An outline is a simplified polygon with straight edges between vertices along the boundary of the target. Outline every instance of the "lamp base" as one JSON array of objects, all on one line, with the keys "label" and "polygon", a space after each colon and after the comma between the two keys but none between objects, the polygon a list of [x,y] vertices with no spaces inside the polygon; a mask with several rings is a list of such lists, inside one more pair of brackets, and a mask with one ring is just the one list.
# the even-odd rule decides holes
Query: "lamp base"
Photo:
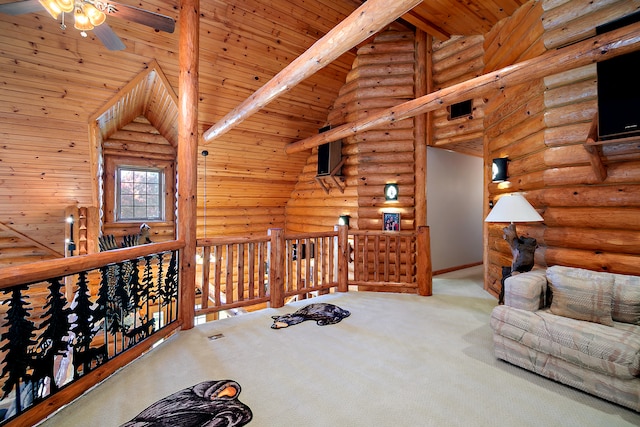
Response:
[{"label": "lamp base", "polygon": [[537,247],[537,242],[535,238],[527,237],[518,237],[515,223],[512,223],[503,229],[504,235],[504,239],[509,243],[513,257],[511,271],[526,272],[530,271],[533,267],[535,263],[534,256],[535,250]]}]

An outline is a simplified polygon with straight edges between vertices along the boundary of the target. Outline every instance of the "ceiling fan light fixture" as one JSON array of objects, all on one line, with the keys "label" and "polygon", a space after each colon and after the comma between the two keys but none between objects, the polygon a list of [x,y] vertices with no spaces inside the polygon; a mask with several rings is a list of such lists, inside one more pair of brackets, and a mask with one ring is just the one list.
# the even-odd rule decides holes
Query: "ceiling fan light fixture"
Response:
[{"label": "ceiling fan light fixture", "polygon": [[93,5],[86,2],[83,6],[83,11],[85,15],[86,15],[93,26],[98,26],[105,22],[107,16],[103,12],[98,9]]},{"label": "ceiling fan light fixture", "polygon": [[62,11],[56,0],[39,0],[39,2],[52,17],[57,20],[59,15],[63,12]]},{"label": "ceiling fan light fixture", "polygon": [[58,5],[61,11],[65,13],[69,13],[73,11],[75,6],[75,0],[48,0],[51,1],[55,1]]},{"label": "ceiling fan light fixture", "polygon": [[86,31],[91,30],[95,27],[90,21],[88,17],[84,13],[81,7],[79,6],[75,8],[74,17],[74,28],[83,32]]}]

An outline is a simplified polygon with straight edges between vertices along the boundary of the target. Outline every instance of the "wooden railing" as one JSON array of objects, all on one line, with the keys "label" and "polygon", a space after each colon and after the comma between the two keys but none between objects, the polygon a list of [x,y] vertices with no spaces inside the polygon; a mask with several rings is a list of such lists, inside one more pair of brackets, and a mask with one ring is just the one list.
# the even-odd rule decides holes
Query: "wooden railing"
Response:
[{"label": "wooden railing", "polygon": [[136,358],[156,342],[165,337],[178,327],[179,250],[185,245],[181,241],[172,241],[147,245],[0,269],[0,290],[4,294],[0,327],[0,350],[3,361],[0,383],[3,391],[0,406],[8,410],[1,425],[32,425],[54,410],[72,400],[107,376]]},{"label": "wooden railing", "polygon": [[282,229],[271,229],[266,237],[222,237],[197,240],[199,270],[196,286],[200,296],[200,308],[196,309],[196,316],[245,307],[259,308],[268,305],[277,309],[293,299],[303,299],[335,291],[347,292],[350,286],[368,290],[413,292],[422,295],[431,295],[431,271],[428,227],[422,227],[416,232],[367,232],[351,231],[345,226],[339,226],[336,230],[325,232],[286,235]]},{"label": "wooden railing", "polygon": [[[21,415],[0,423],[7,426],[34,424],[56,409],[66,404],[106,377],[131,361],[179,327],[178,287],[179,251],[185,246],[183,241],[171,241],[0,269],[0,289],[5,295],[6,304],[0,306],[0,351],[5,362],[2,369],[0,384],[5,395],[20,396],[31,392],[30,410],[15,403],[14,408]],[[195,310],[196,317],[242,307],[280,307],[293,299],[303,299],[334,291],[343,292],[354,289],[413,292],[423,295],[431,295],[431,271],[428,227],[422,227],[416,232],[369,232],[349,231],[345,225],[327,232],[286,235],[282,229],[271,229],[264,237],[221,237],[197,240],[196,288],[201,306]],[[43,308],[36,316],[36,307]]]},{"label": "wooden railing", "polygon": [[268,284],[268,245],[271,239],[267,236],[262,237],[221,237],[202,239],[197,240],[197,257],[196,262],[198,275],[196,281],[197,292],[200,296],[200,308],[196,308],[196,317],[220,311],[267,303],[269,299],[267,288]]},{"label": "wooden railing", "polygon": [[431,270],[429,240],[429,229],[423,226],[416,232],[411,231],[389,232],[355,231],[350,233],[353,251],[353,268],[351,272],[349,284],[356,285],[361,289],[384,291],[392,290],[417,293],[421,295],[431,295]]}]

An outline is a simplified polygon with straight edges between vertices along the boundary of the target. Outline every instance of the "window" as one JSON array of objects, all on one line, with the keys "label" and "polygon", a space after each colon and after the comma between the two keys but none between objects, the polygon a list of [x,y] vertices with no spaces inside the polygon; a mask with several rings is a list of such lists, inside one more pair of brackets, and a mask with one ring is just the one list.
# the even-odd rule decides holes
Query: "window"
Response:
[{"label": "window", "polygon": [[116,173],[116,209],[118,221],[159,221],[164,219],[164,173],[163,169],[153,168],[144,168],[125,166],[118,166]]}]

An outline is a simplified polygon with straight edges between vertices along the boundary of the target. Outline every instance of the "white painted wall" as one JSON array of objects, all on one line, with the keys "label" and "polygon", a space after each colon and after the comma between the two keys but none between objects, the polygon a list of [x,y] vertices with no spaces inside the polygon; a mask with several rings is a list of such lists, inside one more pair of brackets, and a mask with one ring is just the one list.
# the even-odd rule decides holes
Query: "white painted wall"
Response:
[{"label": "white painted wall", "polygon": [[483,159],[441,149],[428,147],[427,158],[427,223],[430,229],[432,268],[435,271],[481,262],[483,258]]}]

